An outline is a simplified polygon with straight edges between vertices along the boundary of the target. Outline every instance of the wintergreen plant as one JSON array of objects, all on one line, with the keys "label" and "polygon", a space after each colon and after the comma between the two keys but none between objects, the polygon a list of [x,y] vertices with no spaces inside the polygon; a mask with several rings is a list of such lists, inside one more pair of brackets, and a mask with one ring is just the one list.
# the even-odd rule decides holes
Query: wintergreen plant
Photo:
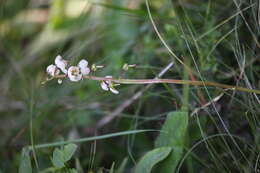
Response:
[{"label": "wintergreen plant", "polygon": [[[226,89],[235,90],[252,93],[260,94],[260,90],[255,89],[251,89],[237,86],[223,84],[214,82],[206,81],[185,80],[171,79],[125,79],[119,78],[121,79],[116,79],[109,75],[105,77],[99,77],[91,75],[91,71],[95,71],[99,68],[103,68],[105,66],[97,66],[93,63],[91,70],[88,65],[88,61],[84,59],[80,60],[77,66],[68,66],[68,61],[63,59],[59,54],[55,59],[55,65],[53,64],[49,65],[46,69],[46,73],[51,77],[42,82],[43,84],[48,81],[54,79],[58,79],[58,83],[61,84],[63,78],[67,78],[73,82],[77,82],[87,79],[99,81],[102,83],[100,85],[102,89],[106,91],[110,91],[115,94],[119,94],[119,91],[115,87],[121,84],[144,84],[163,83],[184,84],[188,85],[203,86],[212,86]],[[132,67],[136,67],[136,64],[132,65],[124,64],[125,65],[121,68],[126,71]],[[191,69],[187,67],[188,72]]]}]

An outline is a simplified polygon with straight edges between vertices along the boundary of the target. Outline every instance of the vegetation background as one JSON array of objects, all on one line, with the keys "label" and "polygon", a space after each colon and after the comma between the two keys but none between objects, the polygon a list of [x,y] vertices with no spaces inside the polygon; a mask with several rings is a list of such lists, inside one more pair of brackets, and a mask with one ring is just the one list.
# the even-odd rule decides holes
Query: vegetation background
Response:
[{"label": "vegetation background", "polygon": [[[77,83],[72,83],[65,79],[60,86],[55,80],[41,86],[41,82],[46,78],[46,67],[53,62],[58,53],[73,64],[84,57],[92,64],[105,65],[105,68],[94,73],[98,76],[112,75],[117,78],[148,79],[156,77],[161,71],[166,70],[162,78],[210,81],[256,89],[260,89],[260,57],[259,50],[260,5],[258,0],[160,0],[35,0],[0,0],[0,138],[0,172],[76,172],[83,173],[109,172],[113,173],[146,172],[260,172],[260,102],[257,94],[222,89],[216,87],[168,84],[140,85],[120,85],[118,88],[121,94],[117,95],[101,90],[99,82],[87,80]],[[137,64],[137,68],[130,68],[125,72],[121,68],[125,64]],[[186,64],[186,68],[175,58],[177,57]],[[172,61],[174,66],[165,69]],[[73,142],[78,145],[66,145]],[[47,144],[40,148],[38,144]]]}]

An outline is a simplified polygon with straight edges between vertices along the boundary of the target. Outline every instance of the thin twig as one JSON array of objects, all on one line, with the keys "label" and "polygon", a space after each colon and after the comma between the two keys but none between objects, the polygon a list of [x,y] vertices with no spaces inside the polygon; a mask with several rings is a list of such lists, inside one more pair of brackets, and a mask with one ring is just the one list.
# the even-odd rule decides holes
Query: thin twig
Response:
[{"label": "thin twig", "polygon": [[213,104],[215,102],[216,102],[222,98],[225,93],[223,91],[221,94],[214,98],[210,101],[198,108],[195,108],[193,112],[192,112],[190,116],[192,117],[193,116],[199,112],[200,110],[204,109],[209,106]]}]

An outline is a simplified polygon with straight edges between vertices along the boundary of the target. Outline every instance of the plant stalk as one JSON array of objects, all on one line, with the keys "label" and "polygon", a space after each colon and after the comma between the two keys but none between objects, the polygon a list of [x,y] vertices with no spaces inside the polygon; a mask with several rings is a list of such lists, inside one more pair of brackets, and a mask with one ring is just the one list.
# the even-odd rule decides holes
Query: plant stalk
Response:
[{"label": "plant stalk", "polygon": [[[160,83],[179,84],[185,85],[204,86],[211,86],[226,89],[235,90],[244,92],[260,94],[260,90],[256,89],[252,89],[236,86],[218,83],[217,82],[203,81],[195,81],[187,80],[169,79],[122,79],[108,78],[104,77],[90,76],[87,75],[83,77],[86,79],[89,79],[99,81],[111,81],[115,83],[122,84],[153,84]],[[64,78],[67,76],[65,75],[58,75],[53,78]]]}]

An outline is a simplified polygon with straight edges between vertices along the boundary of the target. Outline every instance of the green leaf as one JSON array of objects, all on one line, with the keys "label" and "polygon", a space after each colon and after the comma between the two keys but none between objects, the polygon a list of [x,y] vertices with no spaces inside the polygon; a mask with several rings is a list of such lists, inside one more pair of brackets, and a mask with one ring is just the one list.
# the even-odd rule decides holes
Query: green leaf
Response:
[{"label": "green leaf", "polygon": [[65,167],[65,163],[70,160],[73,155],[75,152],[77,148],[77,145],[73,144],[68,144],[66,145],[65,145],[63,149],[60,149],[56,148],[53,153],[53,156],[52,161],[54,166],[58,168],[62,168]]},{"label": "green leaf", "polygon": [[49,23],[49,25],[55,29],[59,28],[64,21],[65,17],[66,17],[65,14],[65,6],[67,2],[65,1],[67,0],[54,0],[53,2],[52,0],[51,11]]},{"label": "green leaf", "polygon": [[128,158],[124,158],[124,159],[119,167],[116,172],[117,173],[124,173],[125,171],[124,172],[127,162],[128,162]]},{"label": "green leaf", "polygon": [[188,112],[172,112],[170,113],[169,113],[165,122],[163,126],[160,134],[156,140],[155,144],[156,148],[161,147],[172,147],[172,151],[168,158],[159,164],[160,170],[160,172],[174,172],[175,169],[182,156],[183,150],[185,146],[185,137],[188,125]]},{"label": "green leaf", "polygon": [[67,144],[64,148],[63,154],[63,158],[65,162],[71,159],[71,158],[75,152],[77,148],[77,145],[75,144]]},{"label": "green leaf", "polygon": [[108,3],[97,3],[99,2],[93,4],[99,5],[106,8],[110,8],[111,9],[120,11],[132,14],[141,15],[142,15],[142,16],[146,14],[145,11],[136,9],[128,8],[122,7],[124,6],[119,6],[114,4]]},{"label": "green leaf", "polygon": [[162,148],[157,148],[151,151],[150,151],[144,155],[138,163],[135,170],[135,173],[150,173],[153,167],[158,163],[163,160],[171,153],[172,149],[171,147],[160,147]]},{"label": "green leaf", "polygon": [[62,168],[66,166],[65,165],[64,162],[65,164],[63,152],[59,149],[57,148],[56,147],[53,153],[53,156],[52,161],[53,165],[58,168]]},{"label": "green leaf", "polygon": [[103,168],[101,168],[96,172],[99,173],[103,173]]},{"label": "green leaf", "polygon": [[157,139],[156,140],[155,145],[156,147],[169,146],[173,147],[177,146],[184,147],[185,139],[185,135],[187,130],[188,122],[188,113],[186,112],[170,112],[167,116],[167,118],[161,130],[161,132]]},{"label": "green leaf", "polygon": [[78,173],[78,171],[74,168],[70,169],[69,168],[68,173]]},{"label": "green leaf", "polygon": [[21,158],[20,158],[19,173],[32,173],[32,168],[29,154],[29,150],[24,148],[22,151]]},{"label": "green leaf", "polygon": [[113,162],[110,169],[109,173],[114,173],[114,168],[115,162]]}]

